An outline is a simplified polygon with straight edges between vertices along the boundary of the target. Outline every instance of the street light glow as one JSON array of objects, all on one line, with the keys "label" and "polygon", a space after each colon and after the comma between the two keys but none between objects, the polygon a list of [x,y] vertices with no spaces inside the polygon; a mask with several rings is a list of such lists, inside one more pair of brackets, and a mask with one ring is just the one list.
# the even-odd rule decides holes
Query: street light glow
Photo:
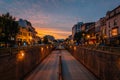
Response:
[{"label": "street light glow", "polygon": [[45,50],[43,49],[45,48],[41,47],[41,51]]},{"label": "street light glow", "polygon": [[47,45],[47,50],[49,48]]},{"label": "street light glow", "polygon": [[88,40],[90,37],[90,35],[87,35]]},{"label": "street light glow", "polygon": [[19,61],[23,60],[25,56],[25,55],[24,51],[20,51],[18,54],[18,57],[17,57]]},{"label": "street light glow", "polygon": [[74,46],[74,50],[76,50],[76,46]]},{"label": "street light glow", "polygon": [[21,56],[24,57],[24,53],[21,53]]}]

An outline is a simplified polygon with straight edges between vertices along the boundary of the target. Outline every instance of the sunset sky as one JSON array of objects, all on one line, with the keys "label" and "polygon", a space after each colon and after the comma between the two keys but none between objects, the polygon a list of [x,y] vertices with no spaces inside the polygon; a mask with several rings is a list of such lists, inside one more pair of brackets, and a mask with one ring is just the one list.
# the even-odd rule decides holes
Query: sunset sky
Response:
[{"label": "sunset sky", "polygon": [[31,22],[34,28],[35,26],[36,30],[40,36],[42,36],[46,35],[46,34],[55,36],[55,38],[64,38],[68,37],[71,33],[72,26],[79,21],[79,22],[83,21],[84,22],[88,22],[95,21],[104,16],[108,10],[112,10],[113,9],[119,5],[120,5],[120,0],[0,0],[0,14],[7,13],[5,12],[10,12],[10,14],[14,16],[18,19],[20,18],[25,19]]}]

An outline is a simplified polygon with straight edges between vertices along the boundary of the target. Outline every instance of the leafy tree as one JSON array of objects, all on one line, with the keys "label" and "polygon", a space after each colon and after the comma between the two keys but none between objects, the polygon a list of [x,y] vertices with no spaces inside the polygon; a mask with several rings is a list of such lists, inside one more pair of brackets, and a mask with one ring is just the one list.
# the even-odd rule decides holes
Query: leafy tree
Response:
[{"label": "leafy tree", "polygon": [[14,20],[16,19],[8,13],[5,13],[7,14],[2,14],[4,15],[0,16],[0,27],[2,31],[0,33],[1,33],[0,42],[5,42],[6,45],[8,43],[13,45],[14,43],[15,45],[16,40],[16,36],[19,31],[18,23]]},{"label": "leafy tree", "polygon": [[48,40],[47,36],[44,36],[43,38],[43,42],[44,44],[48,44],[49,43]]},{"label": "leafy tree", "polygon": [[75,40],[79,43],[81,39],[85,37],[86,33],[82,31],[81,31],[77,33],[76,32],[74,36],[74,40]]},{"label": "leafy tree", "polygon": [[53,36],[49,35],[45,35],[43,38],[43,43],[46,44],[51,44],[51,41],[52,43],[55,39]]},{"label": "leafy tree", "polygon": [[38,42],[38,44],[41,44],[41,38]]}]

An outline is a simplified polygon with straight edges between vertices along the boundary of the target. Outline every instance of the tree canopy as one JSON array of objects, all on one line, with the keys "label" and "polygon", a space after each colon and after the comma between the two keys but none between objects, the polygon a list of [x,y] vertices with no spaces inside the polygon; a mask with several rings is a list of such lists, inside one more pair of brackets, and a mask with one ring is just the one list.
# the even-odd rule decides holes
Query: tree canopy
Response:
[{"label": "tree canopy", "polygon": [[43,38],[43,43],[45,44],[49,44],[55,40],[55,38],[53,36],[49,35],[45,35]]},{"label": "tree canopy", "polygon": [[74,41],[75,40],[78,42],[83,38],[85,37],[86,33],[82,31],[75,33],[74,37]]},{"label": "tree canopy", "polygon": [[17,34],[19,31],[19,29],[17,21],[15,21],[15,17],[12,16],[8,13],[1,15],[0,18],[0,42],[11,43],[12,39],[15,43],[15,38]]}]

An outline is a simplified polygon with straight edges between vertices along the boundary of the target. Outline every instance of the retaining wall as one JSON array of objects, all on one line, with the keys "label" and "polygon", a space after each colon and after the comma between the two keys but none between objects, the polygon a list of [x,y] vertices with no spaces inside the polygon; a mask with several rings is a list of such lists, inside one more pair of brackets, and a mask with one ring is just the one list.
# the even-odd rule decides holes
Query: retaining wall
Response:
[{"label": "retaining wall", "polygon": [[72,55],[76,58],[87,68],[94,74],[98,77],[99,80],[120,80],[120,53],[118,54],[117,52],[117,54],[112,52],[97,50],[83,47],[79,46],[66,46],[66,48],[70,51]]},{"label": "retaining wall", "polygon": [[42,46],[34,46],[28,47],[16,48],[12,48],[0,49],[0,80],[24,80],[24,76],[25,76],[33,70],[46,56],[50,54],[53,48],[53,46],[49,45],[46,45]]}]

